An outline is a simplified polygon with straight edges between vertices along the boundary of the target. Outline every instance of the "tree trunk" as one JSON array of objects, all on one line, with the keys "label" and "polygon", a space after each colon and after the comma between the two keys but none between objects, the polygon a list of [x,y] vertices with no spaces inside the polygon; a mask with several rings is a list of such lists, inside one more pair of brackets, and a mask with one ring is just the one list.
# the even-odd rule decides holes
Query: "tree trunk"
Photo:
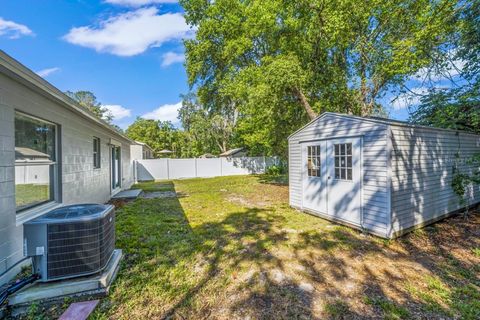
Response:
[{"label": "tree trunk", "polygon": [[317,116],[316,112],[312,109],[301,89],[297,88],[294,88],[293,91],[296,96],[299,100],[305,109],[307,113],[307,114],[311,120],[315,119]]}]

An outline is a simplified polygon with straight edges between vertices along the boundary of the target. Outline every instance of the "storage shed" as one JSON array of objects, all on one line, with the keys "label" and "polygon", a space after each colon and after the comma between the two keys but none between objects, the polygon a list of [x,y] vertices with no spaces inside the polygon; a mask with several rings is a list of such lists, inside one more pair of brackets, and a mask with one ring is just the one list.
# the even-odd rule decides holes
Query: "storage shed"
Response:
[{"label": "storage shed", "polygon": [[[404,122],[377,118],[365,118],[326,112],[318,117],[289,137],[289,181],[290,205],[295,208],[366,231],[384,238],[393,238],[411,230],[439,220],[462,207],[451,187],[454,167],[465,173],[474,169],[467,159],[480,151],[480,136],[459,131],[412,125]],[[480,203],[480,187],[471,185],[467,193],[470,204]]]}]

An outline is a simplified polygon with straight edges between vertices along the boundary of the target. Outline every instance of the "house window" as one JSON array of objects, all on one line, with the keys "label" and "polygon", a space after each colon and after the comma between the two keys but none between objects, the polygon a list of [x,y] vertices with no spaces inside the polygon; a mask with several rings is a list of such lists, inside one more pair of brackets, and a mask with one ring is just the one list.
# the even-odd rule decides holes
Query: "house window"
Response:
[{"label": "house window", "polygon": [[307,149],[307,160],[308,176],[313,177],[320,177],[320,146],[308,146]]},{"label": "house window", "polygon": [[15,186],[16,212],[47,202],[55,200],[56,176],[57,167],[56,160],[56,135],[57,129],[56,125],[51,123],[16,112],[15,117]]},{"label": "house window", "polygon": [[94,137],[93,140],[93,165],[95,169],[97,169],[101,167],[101,163],[100,144],[100,138],[96,137]]},{"label": "house window", "polygon": [[335,179],[342,180],[352,180],[352,143],[346,143],[344,144],[334,144],[335,152]]}]

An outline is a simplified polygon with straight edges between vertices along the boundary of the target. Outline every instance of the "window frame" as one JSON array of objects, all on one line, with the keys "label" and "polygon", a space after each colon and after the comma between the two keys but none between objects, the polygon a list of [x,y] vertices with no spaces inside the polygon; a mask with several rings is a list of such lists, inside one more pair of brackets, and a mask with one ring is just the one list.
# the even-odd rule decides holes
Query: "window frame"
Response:
[{"label": "window frame", "polygon": [[[101,169],[101,140],[99,137],[93,136],[93,168],[96,169]],[[95,150],[95,146],[97,146],[98,150]]]},{"label": "window frame", "polygon": [[[61,196],[60,192],[61,188],[60,173],[60,159],[61,151],[60,153],[61,126],[58,124],[40,117],[23,112],[15,109],[14,112],[14,116],[15,122],[17,114],[24,117],[43,122],[50,125],[54,126],[55,130],[54,137],[54,161],[50,161],[49,165],[51,169],[50,170],[51,177],[49,183],[52,185],[49,185],[51,196],[50,194],[50,199],[31,205],[22,207],[19,210],[15,204],[16,220],[19,221],[26,221],[38,215],[38,211],[45,207],[49,207],[55,204],[59,204],[61,201]],[[17,166],[20,167],[27,166],[27,163],[20,163],[15,160],[14,171]],[[16,148],[15,135],[14,133],[14,148]],[[41,163],[33,164],[35,163],[30,163],[30,165],[42,165]],[[17,193],[15,190],[15,203],[17,198]],[[16,131],[16,127],[14,123],[14,131]]]},{"label": "window frame", "polygon": [[[320,178],[321,176],[321,146],[319,145],[310,145],[308,146],[307,147],[307,176],[309,177],[316,178]],[[310,164],[313,164],[311,168]],[[315,171],[315,174],[312,173]]]},{"label": "window frame", "polygon": [[333,143],[334,169],[334,179],[349,182],[353,182],[353,144],[350,142],[343,143]]}]

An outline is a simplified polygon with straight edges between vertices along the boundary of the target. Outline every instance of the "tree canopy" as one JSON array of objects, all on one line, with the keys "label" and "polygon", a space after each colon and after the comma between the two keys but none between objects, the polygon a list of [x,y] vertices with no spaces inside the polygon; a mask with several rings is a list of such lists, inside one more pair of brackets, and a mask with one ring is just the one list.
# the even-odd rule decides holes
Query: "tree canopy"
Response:
[{"label": "tree canopy", "polygon": [[144,142],[150,146],[156,154],[157,153],[164,149],[175,151],[176,130],[170,122],[164,121],[145,119],[138,117],[126,130],[126,135],[133,140]]},{"label": "tree canopy", "polygon": [[109,123],[113,120],[113,116],[108,109],[104,108],[93,93],[89,91],[85,91],[81,90],[82,91],[71,92],[73,91],[66,91],[65,94],[80,105],[94,114],[99,118],[104,120]]},{"label": "tree canopy", "polygon": [[187,74],[192,90],[197,94],[199,103],[210,118],[235,115],[234,129],[231,133],[231,140],[248,147],[256,153],[278,153],[286,155],[286,139],[289,134],[323,111],[333,111],[361,115],[368,115],[382,111],[380,100],[389,88],[400,86],[412,75],[436,60],[436,53],[451,40],[449,36],[455,28],[456,0],[399,0],[393,1],[371,0],[364,1],[342,0],[301,0],[297,1],[275,0],[218,0],[214,1],[196,0],[181,0],[187,22],[197,29],[196,38],[185,41]]},{"label": "tree canopy", "polygon": [[[461,6],[457,13],[458,29],[452,35],[452,46],[455,50],[449,49],[454,52],[449,58],[454,61],[460,62],[461,68],[457,70],[463,82],[459,85],[453,81],[450,86],[441,88],[432,87],[427,94],[421,100],[421,104],[411,113],[410,120],[416,123],[454,129],[457,129],[480,133],[480,2],[475,1],[473,2],[462,2]],[[438,71],[438,64],[433,66]]]}]

